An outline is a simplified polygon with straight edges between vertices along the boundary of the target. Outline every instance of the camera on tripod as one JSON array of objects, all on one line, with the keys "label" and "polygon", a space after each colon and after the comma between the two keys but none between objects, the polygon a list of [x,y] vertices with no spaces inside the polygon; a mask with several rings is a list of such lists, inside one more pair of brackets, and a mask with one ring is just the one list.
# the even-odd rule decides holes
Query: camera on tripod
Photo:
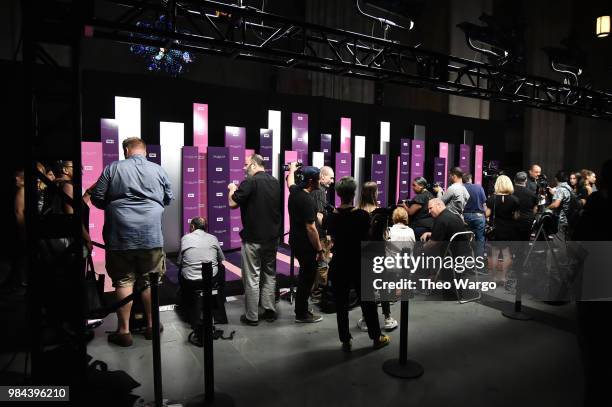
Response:
[{"label": "camera on tripod", "polygon": [[[284,164],[282,168],[283,168],[283,171],[289,171],[290,167],[290,165],[288,164]],[[303,166],[303,163],[299,162],[297,162],[296,165],[297,168],[299,168]]]},{"label": "camera on tripod", "polygon": [[541,174],[536,181],[536,183],[538,191],[544,191],[540,193],[546,193],[547,190],[549,186],[549,183],[546,176],[547,175]]}]

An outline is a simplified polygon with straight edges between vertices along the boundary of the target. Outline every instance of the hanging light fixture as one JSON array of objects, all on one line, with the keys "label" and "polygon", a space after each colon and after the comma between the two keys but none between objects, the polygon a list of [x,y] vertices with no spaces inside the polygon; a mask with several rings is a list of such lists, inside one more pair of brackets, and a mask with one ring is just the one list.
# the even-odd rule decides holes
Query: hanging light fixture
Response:
[{"label": "hanging light fixture", "polygon": [[610,34],[611,20],[611,16],[599,16],[601,17],[597,17],[596,24],[596,33],[597,37],[601,37],[600,38],[608,36]]}]

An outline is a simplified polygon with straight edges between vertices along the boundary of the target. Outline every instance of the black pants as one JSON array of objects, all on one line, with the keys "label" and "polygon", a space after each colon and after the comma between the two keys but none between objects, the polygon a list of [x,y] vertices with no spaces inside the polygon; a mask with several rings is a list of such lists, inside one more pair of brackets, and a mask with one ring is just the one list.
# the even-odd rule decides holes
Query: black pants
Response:
[{"label": "black pants", "polygon": [[349,329],[349,295],[351,287],[356,290],[360,302],[362,313],[368,328],[368,335],[372,340],[376,340],[381,336],[381,332],[377,312],[377,306],[375,302],[371,301],[361,301],[361,284],[359,278],[359,267],[343,266],[337,263],[332,260],[330,267],[330,279],[336,303],[337,325],[340,342],[347,342],[352,338]]},{"label": "black pants", "polygon": [[[201,294],[203,286],[201,279],[197,280],[191,280],[185,279],[179,272],[179,282],[181,290],[181,301],[186,311],[187,317],[192,329],[196,329],[201,324],[202,306],[202,300],[203,298]],[[217,289],[217,295],[213,296],[212,312],[215,323],[223,324],[227,322],[227,318],[224,305],[225,296],[224,291],[224,274],[220,268],[217,275],[212,278],[213,289]]]},{"label": "black pants", "polygon": [[299,263],[299,270],[296,295],[295,300],[295,314],[297,318],[305,318],[308,314],[308,301],[316,276],[317,269],[316,252],[312,251],[305,252],[299,251],[294,251],[294,255]]}]

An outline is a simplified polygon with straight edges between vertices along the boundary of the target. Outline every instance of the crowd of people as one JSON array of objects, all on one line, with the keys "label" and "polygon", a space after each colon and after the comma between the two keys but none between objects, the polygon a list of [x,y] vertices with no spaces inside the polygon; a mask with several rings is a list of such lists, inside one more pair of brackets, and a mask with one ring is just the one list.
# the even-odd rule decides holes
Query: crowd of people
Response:
[{"label": "crowd of people", "polygon": [[[345,351],[351,351],[351,337],[348,326],[349,294],[353,288],[360,299],[360,272],[358,252],[362,241],[424,241],[428,247],[451,240],[458,232],[473,231],[476,254],[483,255],[486,240],[492,241],[489,268],[496,283],[506,284],[513,255],[509,242],[533,240],[538,215],[548,212],[555,223],[552,238],[564,241],[580,234],[575,219],[591,206],[596,208],[599,199],[596,174],[589,170],[556,173],[554,184],[549,185],[539,165],[534,164],[525,172],[517,172],[512,180],[506,175],[498,175],[489,197],[481,186],[472,182],[472,176],[457,167],[449,170],[449,186],[445,191],[440,184],[431,185],[421,176],[411,181],[413,193],[390,207],[380,207],[378,184],[365,181],[357,198],[357,182],[349,176],[334,182],[334,171],[329,167],[316,168],[290,163],[285,181],[289,192],[288,207],[290,225],[289,244],[299,266],[294,312],[296,323],[317,323],[324,318],[312,310],[310,305],[320,300],[324,291],[329,290],[335,301],[339,338]],[[107,271],[116,290],[118,301],[131,294],[135,283],[139,283],[147,322],[145,337],[152,338],[151,303],[146,276],[153,271],[165,273],[161,219],[164,208],[174,199],[168,177],[162,168],[146,159],[146,146],[140,138],[129,138],[123,142],[125,160],[115,162],[105,168],[98,181],[84,192],[83,250],[91,251],[87,217],[90,202],[105,212],[104,239]],[[245,180],[239,184],[228,184],[228,207],[240,211],[242,222],[241,270],[244,289],[244,313],[239,320],[244,324],[256,327],[261,321],[274,322],[277,318],[276,258],[282,233],[281,198],[281,183],[265,171],[263,158],[255,153],[244,161]],[[225,258],[217,238],[208,232],[206,218],[198,217],[190,221],[190,232],[182,238],[178,255],[179,279],[191,324],[197,330],[200,314],[196,301],[202,278],[201,262],[212,262],[213,278],[218,280]],[[357,326],[369,334],[375,349],[388,345],[389,337],[380,330],[390,331],[398,326],[391,314],[391,302],[360,301],[362,314]],[[41,165],[38,170],[68,197],[72,197],[72,161],[63,161],[51,171]],[[131,302],[118,309],[118,329],[107,337],[110,343],[129,347],[133,341],[129,325]],[[54,211],[71,214],[74,208],[47,195],[45,182],[39,182],[39,213]],[[17,187],[15,214],[18,225],[24,225],[23,171],[16,178]],[[341,203],[336,209],[331,205],[332,185]],[[378,304],[382,311],[382,324],[379,323]]]}]

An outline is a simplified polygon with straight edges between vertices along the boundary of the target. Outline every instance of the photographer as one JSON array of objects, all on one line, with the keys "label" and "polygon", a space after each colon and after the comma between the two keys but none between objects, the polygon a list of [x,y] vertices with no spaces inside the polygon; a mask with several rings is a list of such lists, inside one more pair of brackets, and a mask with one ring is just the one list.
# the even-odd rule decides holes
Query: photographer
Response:
[{"label": "photographer", "polygon": [[529,169],[528,172],[528,178],[526,184],[527,189],[531,191],[535,194],[537,194],[538,190],[538,180],[541,174],[541,168],[540,166],[536,164],[532,164]]},{"label": "photographer", "polygon": [[332,168],[328,166],[323,166],[320,170],[320,188],[316,190],[312,191],[311,195],[315,201],[317,208],[317,219],[316,224],[320,242],[324,251],[323,256],[323,260],[318,263],[316,278],[312,290],[311,298],[320,298],[322,289],[326,286],[327,282],[328,268],[330,249],[330,240],[324,227],[323,224],[329,210],[333,209],[328,201],[328,191],[330,186],[334,181],[334,172]]},{"label": "photographer", "polygon": [[323,251],[316,226],[317,206],[310,193],[319,188],[320,170],[315,167],[301,167],[297,170],[297,163],[290,163],[286,182],[289,189],[288,209],[290,220],[290,231],[289,242],[293,253],[299,264],[298,286],[295,301],[295,323],[313,323],[322,321],[322,316],[314,314],[308,310],[308,300],[316,275],[317,262],[323,260]]}]

